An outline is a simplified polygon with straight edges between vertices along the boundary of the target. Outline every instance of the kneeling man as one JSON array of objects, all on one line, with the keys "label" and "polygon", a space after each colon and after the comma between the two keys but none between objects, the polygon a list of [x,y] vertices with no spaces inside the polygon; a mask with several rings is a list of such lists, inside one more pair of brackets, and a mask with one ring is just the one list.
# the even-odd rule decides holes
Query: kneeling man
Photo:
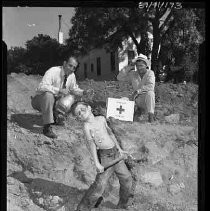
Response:
[{"label": "kneeling man", "polygon": [[132,95],[132,100],[135,100],[135,102],[138,108],[148,113],[148,121],[153,123],[154,119],[155,99],[154,86],[155,88],[155,77],[154,73],[150,68],[149,61],[145,55],[141,54],[131,62],[136,65],[136,72],[134,66],[130,65],[121,70],[116,78],[120,81],[130,81],[132,84],[134,91]]},{"label": "kneeling man", "polygon": [[38,87],[36,91],[36,95],[32,98],[31,103],[33,108],[41,112],[44,126],[43,129],[43,134],[51,138],[56,138],[57,136],[52,130],[51,124],[64,125],[64,117],[60,114],[64,114],[70,110],[71,106],[74,102],[74,96],[76,95],[80,96],[88,94],[93,90],[83,90],[79,88],[76,82],[76,78],[74,73],[78,65],[78,61],[74,57],[70,56],[64,61],[62,66],[58,66],[48,69],[43,77],[41,82]]}]

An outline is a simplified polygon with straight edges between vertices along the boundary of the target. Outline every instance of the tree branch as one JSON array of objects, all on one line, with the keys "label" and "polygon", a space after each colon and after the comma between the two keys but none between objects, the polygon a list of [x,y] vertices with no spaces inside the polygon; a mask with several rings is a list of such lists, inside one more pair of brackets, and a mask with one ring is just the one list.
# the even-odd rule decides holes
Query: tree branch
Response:
[{"label": "tree branch", "polygon": [[137,48],[138,48],[139,43],[137,41],[135,37],[131,31],[127,31],[129,35],[132,39]]},{"label": "tree branch", "polygon": [[169,21],[172,15],[172,11],[170,11],[170,12],[162,25],[161,24],[160,31],[164,30],[163,29]]}]

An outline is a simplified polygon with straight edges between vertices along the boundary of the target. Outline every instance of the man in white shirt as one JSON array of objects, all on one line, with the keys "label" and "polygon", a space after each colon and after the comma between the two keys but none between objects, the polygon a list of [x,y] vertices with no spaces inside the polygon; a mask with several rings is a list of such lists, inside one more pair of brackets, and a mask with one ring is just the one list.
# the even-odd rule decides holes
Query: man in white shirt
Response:
[{"label": "man in white shirt", "polygon": [[[76,82],[76,78],[74,72],[78,66],[78,62],[75,57],[70,56],[63,62],[63,66],[59,66],[53,67],[47,70],[40,83],[36,91],[36,95],[32,98],[31,103],[33,108],[41,112],[43,120],[44,127],[43,128],[43,134],[51,138],[57,138],[57,136],[52,130],[51,124],[64,125],[63,121],[59,122],[58,113],[55,109],[55,105],[59,102],[62,102],[62,98],[72,102],[66,102],[70,105],[68,109],[69,110],[74,101],[74,95],[80,96],[89,94],[93,90],[84,90],[80,89]],[[58,103],[60,108],[62,103]]]},{"label": "man in white shirt", "polygon": [[130,65],[120,71],[117,77],[118,81],[127,81],[131,82],[133,87],[134,91],[132,95],[132,100],[135,100],[135,102],[138,108],[148,113],[148,121],[153,123],[154,119],[155,99],[154,86],[155,88],[155,77],[154,73],[151,69],[150,71],[150,66],[149,61],[145,55],[141,54],[131,62],[136,65],[136,72],[134,66]]}]

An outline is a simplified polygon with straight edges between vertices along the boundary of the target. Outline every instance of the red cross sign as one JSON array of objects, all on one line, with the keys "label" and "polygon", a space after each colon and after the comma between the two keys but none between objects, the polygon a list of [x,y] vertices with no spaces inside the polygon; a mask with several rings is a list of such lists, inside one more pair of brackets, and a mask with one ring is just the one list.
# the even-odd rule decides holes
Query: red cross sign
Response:
[{"label": "red cross sign", "polygon": [[113,118],[118,119],[124,121],[133,121],[134,109],[134,101],[125,100],[125,99],[112,98],[108,98],[107,101],[107,110],[106,117],[115,117]]}]

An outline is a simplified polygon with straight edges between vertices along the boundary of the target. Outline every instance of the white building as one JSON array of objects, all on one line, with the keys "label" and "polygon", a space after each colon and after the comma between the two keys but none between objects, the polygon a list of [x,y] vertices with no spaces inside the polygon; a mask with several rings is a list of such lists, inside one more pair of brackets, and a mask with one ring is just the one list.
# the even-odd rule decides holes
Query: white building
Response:
[{"label": "white building", "polygon": [[[88,54],[84,56],[80,56],[78,59],[80,64],[78,70],[76,74],[79,80],[83,80],[86,78],[97,80],[115,80],[117,75],[121,69],[128,65],[132,59],[137,57],[138,56],[136,46],[133,42],[131,38],[127,39],[125,39],[122,44],[123,47],[113,52],[106,52],[105,48],[100,48],[92,49]],[[153,37],[151,33],[148,33],[148,36],[151,42],[151,48],[153,41]],[[140,37],[138,37],[136,41],[140,42]]]}]

